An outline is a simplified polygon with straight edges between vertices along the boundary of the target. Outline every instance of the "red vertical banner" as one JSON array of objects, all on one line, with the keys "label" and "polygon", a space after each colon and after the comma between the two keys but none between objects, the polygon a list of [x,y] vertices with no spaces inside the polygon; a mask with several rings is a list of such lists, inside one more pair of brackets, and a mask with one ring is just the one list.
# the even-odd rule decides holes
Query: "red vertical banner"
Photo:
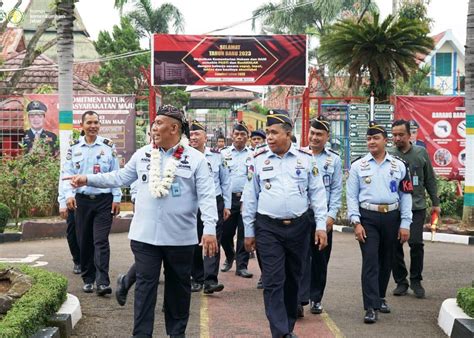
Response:
[{"label": "red vertical banner", "polygon": [[417,138],[425,143],[429,155],[434,169],[438,175],[451,179],[463,179],[465,174],[465,167],[466,153],[465,149],[466,131],[466,117],[464,105],[464,97],[438,96],[397,96],[395,114],[396,119],[415,120],[419,126]]}]

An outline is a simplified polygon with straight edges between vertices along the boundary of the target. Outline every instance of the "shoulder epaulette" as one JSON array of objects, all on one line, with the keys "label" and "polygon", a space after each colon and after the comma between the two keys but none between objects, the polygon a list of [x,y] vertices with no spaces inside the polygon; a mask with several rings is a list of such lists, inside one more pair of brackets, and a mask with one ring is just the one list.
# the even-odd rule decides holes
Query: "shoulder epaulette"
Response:
[{"label": "shoulder epaulette", "polygon": [[298,151],[307,155],[308,155],[312,156],[312,152],[309,150],[303,149],[299,148],[301,149],[298,149]]},{"label": "shoulder epaulette", "polygon": [[104,144],[110,147],[112,147],[114,145],[113,141],[109,140],[111,139],[104,138],[103,141]]},{"label": "shoulder epaulette", "polygon": [[81,141],[78,139],[74,139],[76,140],[72,140],[69,142],[70,146],[73,146],[79,143]]},{"label": "shoulder epaulette", "polygon": [[226,146],[222,148],[221,151],[224,150],[229,149],[230,146]]},{"label": "shoulder epaulette", "polygon": [[263,149],[260,151],[255,153],[253,156],[255,158],[260,155],[265,153],[268,152],[268,149]]},{"label": "shoulder epaulette", "polygon": [[405,165],[407,166],[408,164],[405,160],[398,156],[394,155],[392,155],[392,157],[400,161]]},{"label": "shoulder epaulette", "polygon": [[363,157],[361,156],[358,157],[352,161],[351,160],[351,164],[352,164],[361,159]]},{"label": "shoulder epaulette", "polygon": [[338,156],[340,156],[339,153],[338,153],[335,151],[329,148],[326,150]]},{"label": "shoulder epaulette", "polygon": [[255,148],[258,149],[268,146],[267,145],[266,143],[265,143],[260,145],[259,145]]},{"label": "shoulder epaulette", "polygon": [[218,148],[211,148],[210,151],[211,153],[215,153],[220,154],[221,150]]}]

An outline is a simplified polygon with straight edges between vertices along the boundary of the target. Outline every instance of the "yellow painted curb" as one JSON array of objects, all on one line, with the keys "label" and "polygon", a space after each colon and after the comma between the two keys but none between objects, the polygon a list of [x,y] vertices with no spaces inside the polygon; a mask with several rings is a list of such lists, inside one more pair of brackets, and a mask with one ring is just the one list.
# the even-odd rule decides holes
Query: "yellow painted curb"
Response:
[{"label": "yellow painted curb", "polygon": [[200,338],[210,338],[209,325],[208,301],[207,296],[206,296],[202,293],[201,292],[200,313]]},{"label": "yellow painted curb", "polygon": [[322,318],[325,323],[336,338],[341,338],[345,337],[341,331],[339,329],[335,323],[329,316],[326,312],[323,312],[321,315]]}]

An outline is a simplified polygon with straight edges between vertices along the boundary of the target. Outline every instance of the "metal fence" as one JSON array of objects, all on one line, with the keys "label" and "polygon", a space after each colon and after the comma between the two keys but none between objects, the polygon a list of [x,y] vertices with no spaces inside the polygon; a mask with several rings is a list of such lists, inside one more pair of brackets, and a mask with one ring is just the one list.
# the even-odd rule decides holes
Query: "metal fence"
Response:
[{"label": "metal fence", "polygon": [[25,133],[24,126],[24,120],[23,113],[24,109],[23,104],[23,96],[0,96],[0,157],[9,156],[17,156],[21,150],[21,143]]}]

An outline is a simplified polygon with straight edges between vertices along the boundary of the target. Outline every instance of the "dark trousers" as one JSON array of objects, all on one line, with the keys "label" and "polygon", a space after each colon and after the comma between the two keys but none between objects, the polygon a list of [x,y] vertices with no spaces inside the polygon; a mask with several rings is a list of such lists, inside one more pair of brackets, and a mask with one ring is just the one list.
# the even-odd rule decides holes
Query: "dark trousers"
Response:
[{"label": "dark trousers", "polygon": [[381,299],[385,298],[387,288],[390,277],[393,262],[392,262],[394,247],[397,240],[400,223],[400,212],[396,210],[386,213],[382,213],[374,211],[369,211],[361,208],[361,223],[365,230],[366,234],[365,243],[359,243],[362,254],[362,285],[364,308],[366,310],[370,308],[380,309]]},{"label": "dark trousers", "polygon": [[[193,281],[199,283],[218,283],[218,277],[220,258],[220,249],[214,257],[203,257],[202,246],[196,244],[194,251],[192,274]],[[220,245],[222,230],[223,217],[224,201],[222,195],[216,197],[217,208],[218,212],[218,221],[216,225],[216,234],[218,245]],[[200,244],[202,238],[204,225],[201,219],[201,213],[199,209],[197,217],[198,240]]]},{"label": "dark trousers", "polygon": [[77,208],[75,213],[76,229],[77,235],[79,239],[81,271],[84,283],[92,283],[96,282],[97,285],[110,285],[109,274],[109,266],[110,254],[109,235],[113,219],[112,210],[112,206],[113,198],[112,194],[105,194],[97,195],[96,198],[92,199],[78,193],[76,199]]},{"label": "dark trousers", "polygon": [[310,221],[310,226],[312,230],[310,235],[309,246],[304,264],[304,272],[301,280],[299,294],[298,298],[301,305],[307,305],[309,301],[317,303],[322,301],[323,296],[327,280],[327,270],[332,248],[332,244],[333,232],[331,231],[327,233],[328,244],[321,252],[314,242],[315,228],[314,216]]},{"label": "dark trousers", "polygon": [[194,245],[184,246],[156,246],[132,240],[131,248],[135,257],[136,275],[134,310],[134,324],[133,335],[140,335],[146,337],[151,337],[153,333],[155,310],[161,266],[163,262],[165,280],[164,301],[166,334],[171,335],[179,335],[185,333],[189,315],[191,295],[191,270],[193,257]]},{"label": "dark trousers", "polygon": [[262,280],[264,288],[263,292],[266,315],[269,321],[272,337],[281,337],[293,331],[297,317],[298,293],[299,283],[303,273],[303,258],[308,249],[308,241],[309,225],[306,214],[294,220],[288,225],[284,225],[281,221],[277,221],[261,214],[257,214],[255,225],[256,246],[261,259],[262,269]]},{"label": "dark trousers", "polygon": [[[248,269],[249,253],[245,251],[244,242],[244,228],[240,209],[241,209],[240,196],[234,193],[233,192],[232,197],[231,216],[224,222],[221,243],[222,241],[222,247],[225,253],[226,259],[229,263],[236,259],[236,270]],[[234,237],[237,229],[237,242],[236,251],[234,248]]]},{"label": "dark trousers", "polygon": [[80,264],[80,252],[77,235],[76,233],[75,216],[75,211],[73,210],[68,210],[68,215],[66,221],[67,226],[66,235],[67,240],[69,248],[74,264]]},{"label": "dark trousers", "polygon": [[[410,228],[410,238],[408,242],[410,249],[410,281],[422,281],[422,276],[424,255],[423,232],[424,222],[426,214],[426,209],[413,211],[413,219]],[[397,284],[408,284],[407,278],[408,274],[404,259],[403,243],[398,242],[395,246],[395,252],[393,264],[393,275],[394,279]]]},{"label": "dark trousers", "polygon": [[124,283],[127,290],[128,290],[135,284],[136,280],[136,265],[135,263],[131,265],[124,278]]}]

